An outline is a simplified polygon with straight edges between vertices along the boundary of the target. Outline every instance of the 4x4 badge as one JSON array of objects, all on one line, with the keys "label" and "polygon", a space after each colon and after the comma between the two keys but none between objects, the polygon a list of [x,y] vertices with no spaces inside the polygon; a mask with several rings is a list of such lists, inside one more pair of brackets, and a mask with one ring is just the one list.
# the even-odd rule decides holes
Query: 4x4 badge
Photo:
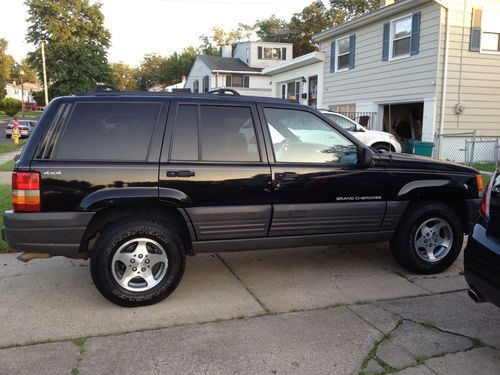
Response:
[{"label": "4x4 badge", "polygon": [[63,173],[60,171],[47,171],[43,172],[43,175],[60,175]]}]

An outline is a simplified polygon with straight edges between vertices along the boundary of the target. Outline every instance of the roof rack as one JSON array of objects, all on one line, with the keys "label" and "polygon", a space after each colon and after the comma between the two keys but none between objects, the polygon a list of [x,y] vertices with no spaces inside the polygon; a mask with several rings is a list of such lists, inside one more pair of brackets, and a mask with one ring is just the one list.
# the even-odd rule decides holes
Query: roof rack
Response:
[{"label": "roof rack", "polygon": [[115,86],[107,84],[97,84],[95,90],[95,92],[120,92],[120,90]]}]

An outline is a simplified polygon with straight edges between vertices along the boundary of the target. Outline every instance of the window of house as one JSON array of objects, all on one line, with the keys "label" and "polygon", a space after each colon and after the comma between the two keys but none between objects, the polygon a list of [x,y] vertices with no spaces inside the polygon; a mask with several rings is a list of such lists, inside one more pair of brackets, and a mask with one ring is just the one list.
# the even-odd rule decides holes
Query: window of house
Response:
[{"label": "window of house", "polygon": [[197,80],[196,79],[193,83],[193,93],[199,93],[199,81]]},{"label": "window of house", "polygon": [[249,86],[249,77],[248,75],[236,74],[229,74],[227,75],[226,76],[226,87],[237,87],[248,88]]},{"label": "window of house", "polygon": [[286,47],[279,48],[277,47],[263,47],[259,46],[258,49],[258,59],[273,60],[286,60]]},{"label": "window of house", "polygon": [[76,104],[68,123],[63,133],[59,148],[56,155],[56,159],[65,160],[87,160],[110,161],[116,160],[139,161],[146,160],[149,146],[161,107],[161,103],[102,102],[98,103],[92,102],[84,102]]},{"label": "window of house", "polygon": [[330,105],[329,108],[331,111],[341,113],[347,113],[356,112],[356,105],[354,104],[342,104],[340,105]]},{"label": "window of house", "polygon": [[487,11],[483,10],[479,16],[477,21],[482,30],[482,33],[480,43],[481,51],[492,52],[500,52],[500,12],[497,12],[489,10]]},{"label": "window of house", "polygon": [[351,37],[347,36],[336,41],[336,57],[337,55],[336,62],[336,71],[340,71],[349,69],[349,65],[350,43],[350,38]]},{"label": "window of house", "polygon": [[209,91],[209,76],[207,75],[203,77],[203,93],[205,93]]},{"label": "window of house", "polygon": [[403,18],[398,19],[391,22],[391,39],[390,58],[393,59],[405,57],[410,56],[411,43],[412,25],[412,16],[410,15]]},{"label": "window of house", "polygon": [[287,84],[282,84],[280,85],[281,87],[281,98],[284,99],[286,98],[287,90]]}]

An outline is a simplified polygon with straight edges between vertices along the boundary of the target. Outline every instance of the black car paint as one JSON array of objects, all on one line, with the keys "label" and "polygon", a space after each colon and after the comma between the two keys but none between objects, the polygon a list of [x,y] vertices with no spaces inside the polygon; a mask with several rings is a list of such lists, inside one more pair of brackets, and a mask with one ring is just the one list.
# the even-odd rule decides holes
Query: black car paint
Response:
[{"label": "black car paint", "polygon": [[[172,110],[180,99],[176,96],[158,96],[153,99],[164,103],[152,140],[147,160],[139,163],[119,162],[81,162],[50,160],[38,160],[34,157],[61,103],[71,104],[81,101],[99,100],[99,95],[55,99],[43,115],[16,165],[16,170],[40,171],[41,177],[41,206],[43,212],[97,212],[111,208],[172,207],[178,210],[186,220],[194,250],[209,251],[227,245],[227,249],[284,246],[291,246],[305,241],[310,244],[353,242],[390,239],[408,203],[416,199],[422,200],[428,197],[456,202],[466,230],[468,222],[473,219],[467,210],[466,201],[476,202],[478,193],[474,169],[432,159],[395,154],[372,154],[372,166],[361,165],[341,167],[302,163],[277,163],[274,159],[262,107],[268,105],[309,111],[329,123],[358,147],[361,153],[365,146],[349,133],[314,109],[282,100],[245,97],[206,97],[186,96],[182,102],[236,103],[251,106],[257,114],[255,121],[261,161],[256,163],[177,163],[168,160],[168,148],[170,143]],[[105,101],[151,100],[150,96],[107,95]],[[176,171],[189,171],[195,174],[189,177],[166,176]],[[296,176],[288,178],[285,172],[293,172]],[[248,239],[260,239],[252,244]]]},{"label": "black car paint", "polygon": [[465,277],[470,287],[481,299],[489,301],[500,307],[500,171],[497,171],[492,177],[492,184],[490,200],[490,214],[488,219],[481,214],[474,225],[468,240],[468,243],[464,253],[464,265]]}]

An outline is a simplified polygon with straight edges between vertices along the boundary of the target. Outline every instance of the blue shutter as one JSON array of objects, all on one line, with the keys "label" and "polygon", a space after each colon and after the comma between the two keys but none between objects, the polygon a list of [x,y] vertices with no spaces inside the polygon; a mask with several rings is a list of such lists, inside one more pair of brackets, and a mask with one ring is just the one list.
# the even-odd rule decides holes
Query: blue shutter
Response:
[{"label": "blue shutter", "polygon": [[335,70],[335,41],[331,43],[331,47],[330,62],[330,72],[334,72]]},{"label": "blue shutter", "polygon": [[411,45],[411,55],[414,55],[419,53],[420,25],[421,16],[421,12],[417,12],[412,14],[412,24]]},{"label": "blue shutter", "polygon": [[350,35],[350,42],[349,61],[349,69],[353,69],[355,65],[355,42],[356,38],[354,33],[353,35]]},{"label": "blue shutter", "polygon": [[389,41],[390,27],[390,23],[388,22],[383,24],[383,43],[382,60],[384,61],[388,61],[389,57]]},{"label": "blue shutter", "polygon": [[481,25],[482,9],[478,8],[473,8],[472,13],[472,24],[470,34],[470,41],[469,50],[475,52],[480,52],[481,36]]}]

